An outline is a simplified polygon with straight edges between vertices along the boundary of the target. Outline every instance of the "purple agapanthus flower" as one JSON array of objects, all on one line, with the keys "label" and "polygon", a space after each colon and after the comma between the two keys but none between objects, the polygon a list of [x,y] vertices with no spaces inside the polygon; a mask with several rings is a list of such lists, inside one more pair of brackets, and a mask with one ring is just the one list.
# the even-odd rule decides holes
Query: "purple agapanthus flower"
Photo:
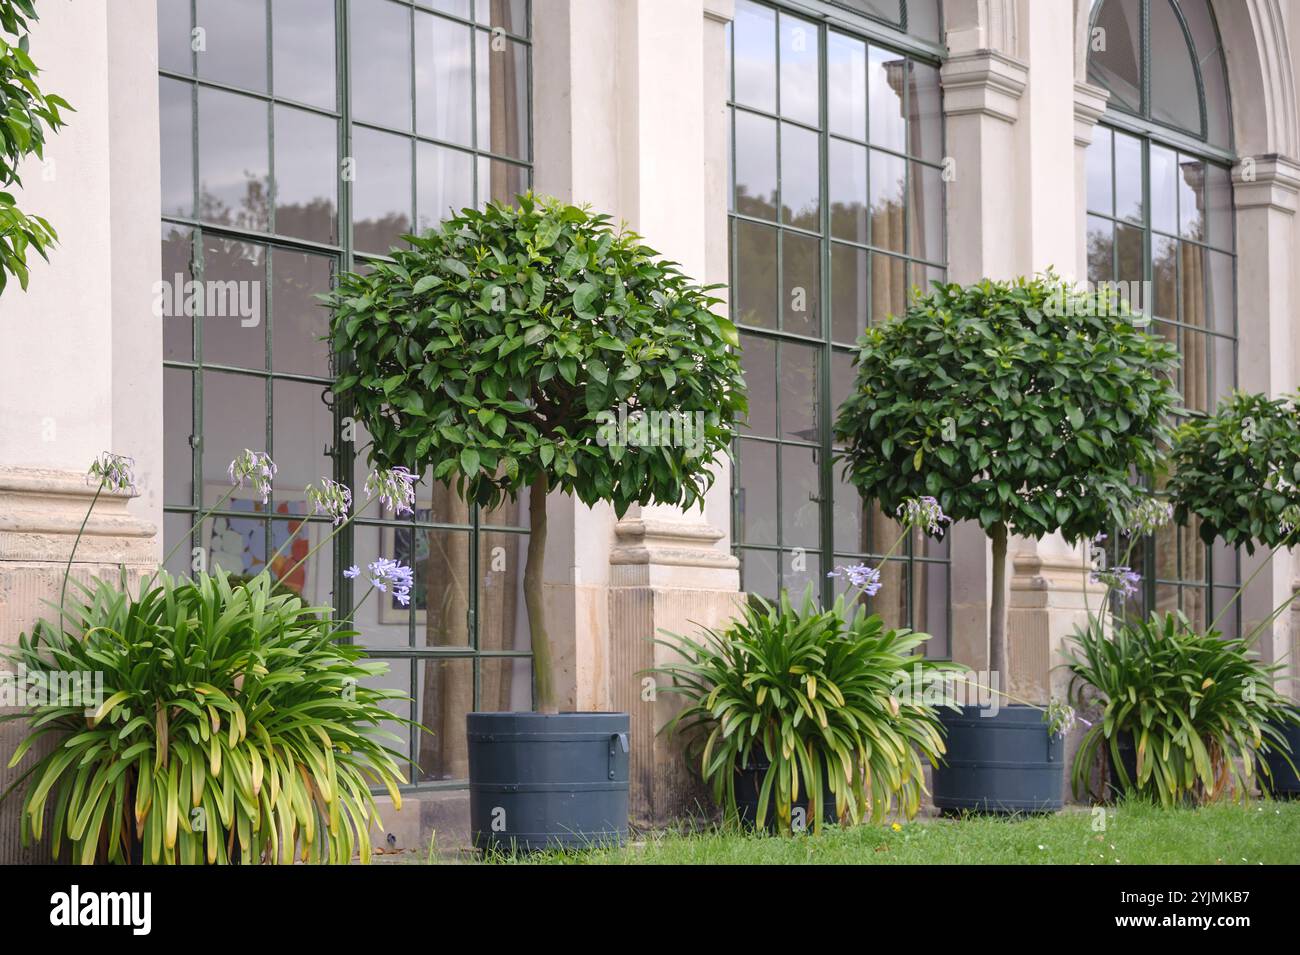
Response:
[{"label": "purple agapanthus flower", "polygon": [[1101,583],[1114,590],[1122,596],[1127,598],[1138,593],[1138,585],[1141,580],[1141,575],[1127,567],[1120,565],[1107,570],[1097,570],[1093,571],[1090,578],[1093,583]]},{"label": "purple agapanthus flower", "polygon": [[922,496],[904,501],[897,510],[897,514],[905,525],[913,527],[922,527],[930,534],[936,534],[940,532],[942,524],[951,523],[951,519],[943,511],[937,499],[931,496]]},{"label": "purple agapanthus flower", "polygon": [[393,595],[403,607],[408,605],[410,591],[413,585],[413,569],[399,562],[386,558],[379,558],[367,564],[372,586],[384,593],[391,587]]},{"label": "purple agapanthus flower", "polygon": [[348,579],[356,579],[360,574],[360,569],[358,565],[352,565],[343,571],[343,576]]},{"label": "purple agapanthus flower", "polygon": [[277,472],[277,468],[265,451],[254,452],[245,448],[230,464],[228,471],[232,484],[242,487],[246,479],[250,481],[252,488],[260,497],[263,504],[267,503],[271,492],[272,480]]},{"label": "purple agapanthus flower", "polygon": [[134,460],[129,457],[105,451],[93,461],[88,471],[88,477],[100,481],[104,489],[115,491],[135,491],[135,481],[133,472]]},{"label": "purple agapanthus flower", "polygon": [[373,498],[378,496],[382,503],[400,516],[412,513],[415,499],[414,486],[419,477],[407,468],[401,466],[388,469],[377,469],[369,474],[365,483],[365,490],[368,497]]},{"label": "purple agapanthus flower", "polygon": [[329,516],[335,527],[346,521],[352,502],[352,495],[350,489],[341,483],[323,477],[321,487],[309,486],[306,490],[306,496],[313,505],[315,514]]},{"label": "purple agapanthus flower", "polygon": [[851,585],[859,588],[869,597],[876,595],[881,588],[882,584],[879,571],[864,564],[841,566],[829,572],[827,576],[833,578],[846,577]]}]

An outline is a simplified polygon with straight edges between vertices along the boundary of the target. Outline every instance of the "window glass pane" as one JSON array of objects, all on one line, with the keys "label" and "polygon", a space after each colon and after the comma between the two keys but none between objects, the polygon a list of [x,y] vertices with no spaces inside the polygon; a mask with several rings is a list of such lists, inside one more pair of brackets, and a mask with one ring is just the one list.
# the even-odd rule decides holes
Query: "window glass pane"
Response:
[{"label": "window glass pane", "polygon": [[[285,380],[274,380],[272,385],[274,458],[278,469],[275,485],[275,496],[278,514],[284,502],[294,502],[299,505],[306,505],[304,490],[309,483],[317,485],[332,474],[332,461],[324,452],[332,446],[333,416],[325,402],[329,396],[329,386]],[[290,514],[309,513],[309,508],[288,510]]]},{"label": "window glass pane", "polygon": [[1141,81],[1140,77],[1141,47],[1141,26],[1138,0],[1102,0],[1102,5],[1093,22],[1093,30],[1101,30],[1105,41],[1104,49],[1092,51],[1088,58],[1088,71],[1089,81],[1111,92],[1110,104],[1138,113],[1141,109]]},{"label": "window glass pane", "polygon": [[[1143,220],[1143,184],[1141,143],[1139,139],[1117,132],[1114,133],[1115,163],[1116,216],[1124,218],[1129,218],[1139,221]],[[1116,0],[1107,0],[1112,3]]]},{"label": "window glass pane", "polygon": [[1220,336],[1212,336],[1210,346],[1213,350],[1212,359],[1213,390],[1211,395],[1212,405],[1216,406],[1238,386],[1235,340]]},{"label": "window glass pane", "polygon": [[354,119],[404,130],[411,129],[411,9],[390,0],[354,0],[351,4],[350,63],[352,107]]},{"label": "window glass pane", "polygon": [[776,544],[777,486],[776,445],[740,439],[736,443],[736,460],[735,477],[737,490],[736,507],[736,531],[738,543]]},{"label": "window glass pane", "polygon": [[904,230],[904,189],[906,177],[906,161],[897,156],[872,149],[870,155],[870,165],[871,243],[876,247],[901,252],[905,251]]},{"label": "window glass pane", "polygon": [[776,345],[771,339],[746,334],[741,337],[742,345],[741,360],[745,378],[749,386],[750,398],[747,420],[739,428],[740,432],[772,437],[776,437]]},{"label": "window glass pane", "polygon": [[424,136],[465,145],[471,145],[471,28],[437,16],[416,13],[415,22],[416,57],[415,68],[417,131]]},{"label": "window glass pane", "polygon": [[1099,126],[1094,128],[1093,139],[1086,152],[1087,210],[1113,216],[1112,136],[1111,131],[1105,127]]},{"label": "window glass pane", "polygon": [[1088,215],[1087,220],[1087,281],[1094,283],[1114,280],[1114,225],[1110,220]]},{"label": "window glass pane", "polygon": [[831,235],[864,244],[868,241],[866,212],[867,206],[867,151],[864,147],[832,138],[829,142],[828,173],[828,189],[830,202]]},{"label": "window glass pane", "polygon": [[776,15],[772,8],[745,0],[737,0],[732,33],[734,48],[734,94],[736,102],[769,112],[776,111]]},{"label": "window glass pane", "polygon": [[1228,170],[1224,167],[1212,164],[1204,164],[1206,178],[1205,191],[1205,203],[1206,213],[1204,220],[1206,224],[1207,240],[1216,247],[1231,250],[1234,246],[1232,187]]},{"label": "window glass pane", "polygon": [[325,244],[335,244],[338,238],[337,223],[337,120],[291,107],[277,105],[274,110],[275,130],[275,180],[276,184],[275,231],[280,234],[301,237]]},{"label": "window glass pane", "polygon": [[1169,234],[1177,234],[1177,164],[1175,151],[1152,144],[1149,151],[1151,218],[1152,228]]},{"label": "window glass pane", "polygon": [[815,346],[792,343],[781,343],[778,350],[780,407],[779,412],[781,437],[788,440],[815,442],[819,440],[818,409],[820,389],[819,378],[820,350]]},{"label": "window glass pane", "polygon": [[820,69],[819,32],[817,26],[805,20],[782,13],[779,18],[780,36],[780,112],[783,117],[815,126],[820,125],[819,73]]},{"label": "window glass pane", "polygon": [[760,596],[771,602],[776,602],[778,591],[777,555],[771,552],[746,549],[739,549],[738,554],[741,565],[741,585],[744,592],[751,596]]},{"label": "window glass pane", "polygon": [[198,52],[198,76],[229,85],[262,92],[267,91],[267,0],[197,0],[197,27],[201,29],[201,46]]},{"label": "window glass pane", "polygon": [[912,255],[932,261],[944,261],[943,210],[943,185],[939,169],[911,161],[909,179],[908,214],[909,251]]},{"label": "window glass pane", "polygon": [[[490,26],[503,28],[508,32],[520,35],[527,35],[529,31],[527,17],[527,0],[476,0],[477,22],[486,23]],[[438,5],[445,4],[450,5],[447,0],[438,0]]]},{"label": "window glass pane", "polygon": [[1203,162],[1184,156],[1179,156],[1178,196],[1180,233],[1183,237],[1202,241],[1206,239],[1204,224],[1205,200],[1206,167]]},{"label": "window glass pane", "polygon": [[[191,443],[191,436],[194,432],[193,421],[193,373],[187,370],[163,368],[164,392],[163,420],[164,430],[164,503],[175,505],[189,505],[193,503],[192,491],[193,485]],[[186,520],[186,528],[193,521]]]},{"label": "window glass pane", "polygon": [[817,606],[821,606],[820,591],[822,584],[821,561],[816,551],[802,548],[782,554],[782,586],[790,595],[792,600],[800,603],[811,587],[813,599]]},{"label": "window glass pane", "polygon": [[943,157],[942,137],[943,127],[939,73],[937,68],[909,60],[908,65],[910,79],[909,102],[910,131],[908,148],[911,153],[931,162],[941,162]]},{"label": "window glass pane", "polygon": [[[328,377],[330,372],[328,343],[322,339],[328,332],[328,315],[315,296],[330,291],[333,260],[329,257],[275,248],[272,252],[272,368],[276,372]],[[275,414],[280,415],[278,404]]]},{"label": "window glass pane", "polygon": [[1118,256],[1118,269],[1117,280],[1127,282],[1142,282],[1144,278],[1144,266],[1143,233],[1140,228],[1124,225],[1115,225],[1115,236]]},{"label": "window glass pane", "polygon": [[910,284],[908,279],[905,260],[894,256],[879,254],[871,254],[871,311],[868,320],[874,323],[882,321],[893,315],[900,315],[905,312],[909,298]]},{"label": "window glass pane", "polygon": [[1188,409],[1207,413],[1213,410],[1215,400],[1209,379],[1210,359],[1210,350],[1213,346],[1215,339],[1198,331],[1182,329],[1183,375],[1183,403]]},{"label": "window glass pane", "polygon": [[193,132],[193,84],[165,78],[159,78],[159,93],[161,162],[161,202],[163,214],[190,218],[194,211]]},{"label": "window glass pane", "polygon": [[408,232],[411,226],[412,178],[410,141],[404,137],[358,127],[353,134],[355,165],[352,199],[353,203],[354,241],[359,250],[383,253],[397,243],[401,234]]},{"label": "window glass pane", "polygon": [[[863,526],[863,511],[861,499],[853,485],[844,479],[843,469],[840,465],[833,468],[833,546],[835,551],[856,555],[866,553],[869,549]],[[851,559],[855,564],[857,559]]]},{"label": "window glass pane", "polygon": [[1236,334],[1235,321],[1235,300],[1234,261],[1232,256],[1221,253],[1208,251],[1203,253],[1206,271],[1207,293],[1207,306],[1210,312],[1210,318],[1206,324],[1216,332],[1223,335],[1232,336]]},{"label": "window glass pane", "polygon": [[831,251],[831,291],[832,331],[834,340],[848,344],[854,344],[867,324],[867,253],[862,250],[832,242]]},{"label": "window glass pane", "polygon": [[901,55],[872,45],[868,54],[869,125],[871,144],[903,152],[906,147],[906,130],[903,100],[905,60]]},{"label": "window glass pane", "polygon": [[192,74],[193,56],[191,46],[191,0],[158,0],[158,44],[160,69],[187,74]]},{"label": "window glass pane", "polygon": [[418,777],[419,781],[463,780],[468,778],[467,742],[463,730],[468,712],[473,712],[474,662],[469,656],[450,659],[437,659],[415,664],[419,678],[419,692],[417,697],[418,721],[426,730],[417,735],[417,753]]},{"label": "window glass pane", "polygon": [[255,231],[265,231],[269,226],[269,207],[268,106],[264,101],[211,88],[200,88],[198,94],[200,203],[200,216],[203,220]]},{"label": "window glass pane", "polygon": [[528,69],[528,49],[526,44],[512,40],[493,42],[490,34],[478,30],[476,60],[477,148],[499,155],[525,160],[529,158]]},{"label": "window glass pane", "polygon": [[192,357],[193,311],[189,305],[189,282],[193,280],[191,265],[193,232],[189,229],[164,223],[162,230],[161,271],[162,285],[155,290],[155,315],[163,323],[164,358],[168,360],[190,361]]},{"label": "window glass pane", "polygon": [[[781,479],[780,497],[781,505],[781,530],[783,546],[816,549],[820,547],[819,474],[815,449],[784,444],[780,449]],[[787,572],[798,569],[787,563],[783,569]]]},{"label": "window glass pane", "polygon": [[907,19],[906,29],[910,33],[923,39],[936,43],[940,42],[940,21],[938,4],[937,0],[908,0],[906,5]]},{"label": "window glass pane", "polygon": [[417,229],[422,232],[436,228],[441,221],[466,207],[474,205],[473,186],[473,158],[471,153],[420,141],[417,145]]},{"label": "window glass pane", "polygon": [[[228,239],[208,234],[203,243],[203,316],[201,324],[203,362],[207,364],[218,364],[254,369],[266,369],[265,294],[266,247],[258,244]],[[262,446],[248,445],[251,450],[260,450]]]},{"label": "window glass pane", "polygon": [[1219,38],[1207,0],[1179,0],[1179,6],[1191,35],[1196,57],[1199,62],[1206,103],[1207,121],[1207,138],[1211,144],[1227,147],[1231,145],[1231,133],[1228,115],[1228,101],[1222,52]]},{"label": "window glass pane", "polygon": [[820,241],[815,237],[799,235],[791,232],[782,232],[783,307],[783,330],[811,337],[821,337],[820,294]]},{"label": "window glass pane", "polygon": [[737,109],[735,113],[735,209],[742,214],[767,219],[774,219],[777,194],[776,121]]},{"label": "window glass pane", "polygon": [[1196,74],[1186,36],[1170,0],[1151,0],[1150,9],[1151,23],[1150,27],[1151,47],[1150,57],[1151,111],[1152,119],[1198,134],[1202,131]]},{"label": "window glass pane", "polygon": [[498,202],[514,202],[518,195],[527,190],[529,184],[526,167],[504,161],[494,160],[481,156],[477,159],[478,191],[478,205],[483,206],[490,200]]},{"label": "window glass pane", "polygon": [[866,46],[862,40],[831,31],[828,36],[828,88],[834,92],[827,99],[830,132],[862,140],[866,140]]},{"label": "window glass pane", "polygon": [[774,228],[737,220],[735,224],[736,256],[732,295],[734,319],[740,324],[770,328],[776,328],[778,310],[776,232]]},{"label": "window glass pane", "polygon": [[273,0],[271,7],[273,18],[273,40],[274,92],[277,98],[288,98],[326,109],[336,109],[336,77],[335,0]]},{"label": "window glass pane", "polygon": [[1172,320],[1179,320],[1178,301],[1178,240],[1166,236],[1152,235],[1152,314],[1157,317]]},{"label": "window glass pane", "polygon": [[1207,289],[1205,269],[1204,252],[1201,248],[1190,243],[1183,242],[1178,244],[1180,287],[1181,294],[1180,299],[1181,312],[1179,318],[1183,323],[1201,328],[1208,327],[1208,322],[1206,293]]},{"label": "window glass pane", "polygon": [[902,15],[902,9],[901,0],[844,0],[844,4],[849,7],[874,18],[886,21],[894,25],[901,25]]},{"label": "window glass pane", "polygon": [[918,562],[911,565],[912,587],[912,630],[930,634],[931,639],[922,645],[924,656],[931,658],[947,658],[951,653],[948,625],[949,607],[949,569],[946,564],[933,562]]},{"label": "window glass pane", "polygon": [[[262,378],[233,373],[206,370],[202,373],[203,405],[202,427],[203,475],[203,504],[214,505],[230,487],[228,472],[230,462],[245,449],[257,451],[267,449],[266,381]],[[226,505],[226,509],[263,513],[260,498],[248,484],[233,495]]]},{"label": "window glass pane", "polygon": [[816,133],[788,123],[781,123],[781,190],[782,220],[787,224],[814,231],[820,231],[820,196],[819,141]]}]

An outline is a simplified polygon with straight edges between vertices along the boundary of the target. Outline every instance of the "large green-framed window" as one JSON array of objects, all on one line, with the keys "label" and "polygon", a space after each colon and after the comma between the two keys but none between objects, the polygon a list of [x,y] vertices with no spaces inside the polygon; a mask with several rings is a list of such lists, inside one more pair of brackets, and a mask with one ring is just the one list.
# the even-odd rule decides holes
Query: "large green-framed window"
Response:
[{"label": "large green-framed window", "polygon": [[164,315],[165,538],[169,549],[229,486],[225,467],[242,448],[267,449],[280,469],[268,504],[241,491],[197,532],[171,568],[186,571],[196,558],[235,573],[257,573],[293,529],[305,521],[287,555],[270,568],[285,586],[349,616],[354,595],[341,569],[383,555],[413,564],[417,582],[409,609],[374,593],[356,615],[357,638],[392,667],[384,683],[407,691],[415,702],[397,711],[433,731],[409,733],[410,777],[416,785],[453,786],[466,777],[463,719],[466,711],[531,708],[531,666],[521,582],[527,523],[526,502],[485,514],[426,480],[419,487],[414,515],[400,520],[375,508],[296,571],[291,568],[330,528],[309,514],[302,489],[324,476],[349,482],[361,500],[368,438],[328,393],[339,361],[322,341],[327,318],[313,296],[329,289],[340,269],[362,268],[407,232],[429,228],[450,209],[514,195],[531,183],[531,50],[528,0],[159,0],[163,288],[200,281],[203,303],[191,313]]},{"label": "large green-framed window", "polygon": [[[784,588],[796,596],[811,584],[822,601],[844,584],[825,575],[834,564],[879,560],[901,532],[893,517],[865,504],[841,478],[830,436],[833,414],[853,384],[852,347],[867,323],[904,310],[913,288],[945,276],[943,153],[937,4],[864,2],[792,8],[739,0],[730,34],[732,143],[731,311],[742,332],[743,360],[750,393],[750,418],[734,445],[733,538],[745,591],[771,597]],[[873,605],[890,623],[907,624],[934,634],[928,653],[949,653],[949,547],[918,534],[888,561]],[[887,31],[877,20],[888,20],[901,28]],[[848,7],[877,19],[851,17]]]},{"label": "large green-framed window", "polygon": [[[1105,42],[1092,44],[1088,76],[1111,93],[1107,111],[1087,152],[1087,248],[1089,281],[1147,282],[1141,305],[1154,330],[1178,347],[1182,359],[1177,382],[1187,414],[1207,414],[1237,383],[1237,330],[1235,306],[1235,237],[1230,168],[1234,160],[1226,76],[1217,28],[1207,0],[1104,0],[1092,3],[1092,29]],[[1238,553],[1220,542],[1206,548],[1194,526],[1184,529],[1170,525],[1136,544],[1130,564],[1143,575],[1144,587],[1129,603],[1129,612],[1180,610],[1202,627],[1217,616],[1241,583]],[[1240,630],[1240,605],[1238,601],[1218,623],[1230,635]],[[1115,534],[1110,558],[1127,549],[1128,539]]]}]

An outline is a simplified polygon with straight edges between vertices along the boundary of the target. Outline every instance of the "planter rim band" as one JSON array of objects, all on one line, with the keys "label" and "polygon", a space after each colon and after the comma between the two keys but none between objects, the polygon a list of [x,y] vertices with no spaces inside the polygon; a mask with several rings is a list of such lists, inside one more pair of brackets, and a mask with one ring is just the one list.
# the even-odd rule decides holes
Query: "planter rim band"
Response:
[{"label": "planter rim band", "polygon": [[501,742],[505,743],[522,742],[582,742],[616,740],[622,734],[614,732],[558,733],[540,733],[534,731],[514,733],[493,732],[489,733],[477,732],[467,732],[467,739],[477,742]]},{"label": "planter rim band", "polygon": [[628,787],[627,781],[592,780],[575,783],[470,783],[469,790],[473,793],[548,793],[553,792],[574,793],[604,791],[626,791]]}]

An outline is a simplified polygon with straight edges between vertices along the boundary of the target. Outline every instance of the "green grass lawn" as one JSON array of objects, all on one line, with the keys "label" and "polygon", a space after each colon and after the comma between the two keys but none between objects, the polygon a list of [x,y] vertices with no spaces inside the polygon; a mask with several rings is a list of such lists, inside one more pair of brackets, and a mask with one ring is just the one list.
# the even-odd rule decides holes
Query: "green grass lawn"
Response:
[{"label": "green grass lawn", "polygon": [[546,853],[524,858],[491,860],[513,864],[936,864],[1265,864],[1300,863],[1300,804],[1259,801],[1242,805],[1225,804],[1199,809],[1166,810],[1143,804],[1126,804],[1106,810],[1104,832],[1095,829],[1102,821],[1089,810],[1076,808],[1051,816],[1014,818],[925,819],[903,824],[825,830],[823,834],[784,838],[734,833],[670,834],[643,836],[624,848],[573,853]]}]

